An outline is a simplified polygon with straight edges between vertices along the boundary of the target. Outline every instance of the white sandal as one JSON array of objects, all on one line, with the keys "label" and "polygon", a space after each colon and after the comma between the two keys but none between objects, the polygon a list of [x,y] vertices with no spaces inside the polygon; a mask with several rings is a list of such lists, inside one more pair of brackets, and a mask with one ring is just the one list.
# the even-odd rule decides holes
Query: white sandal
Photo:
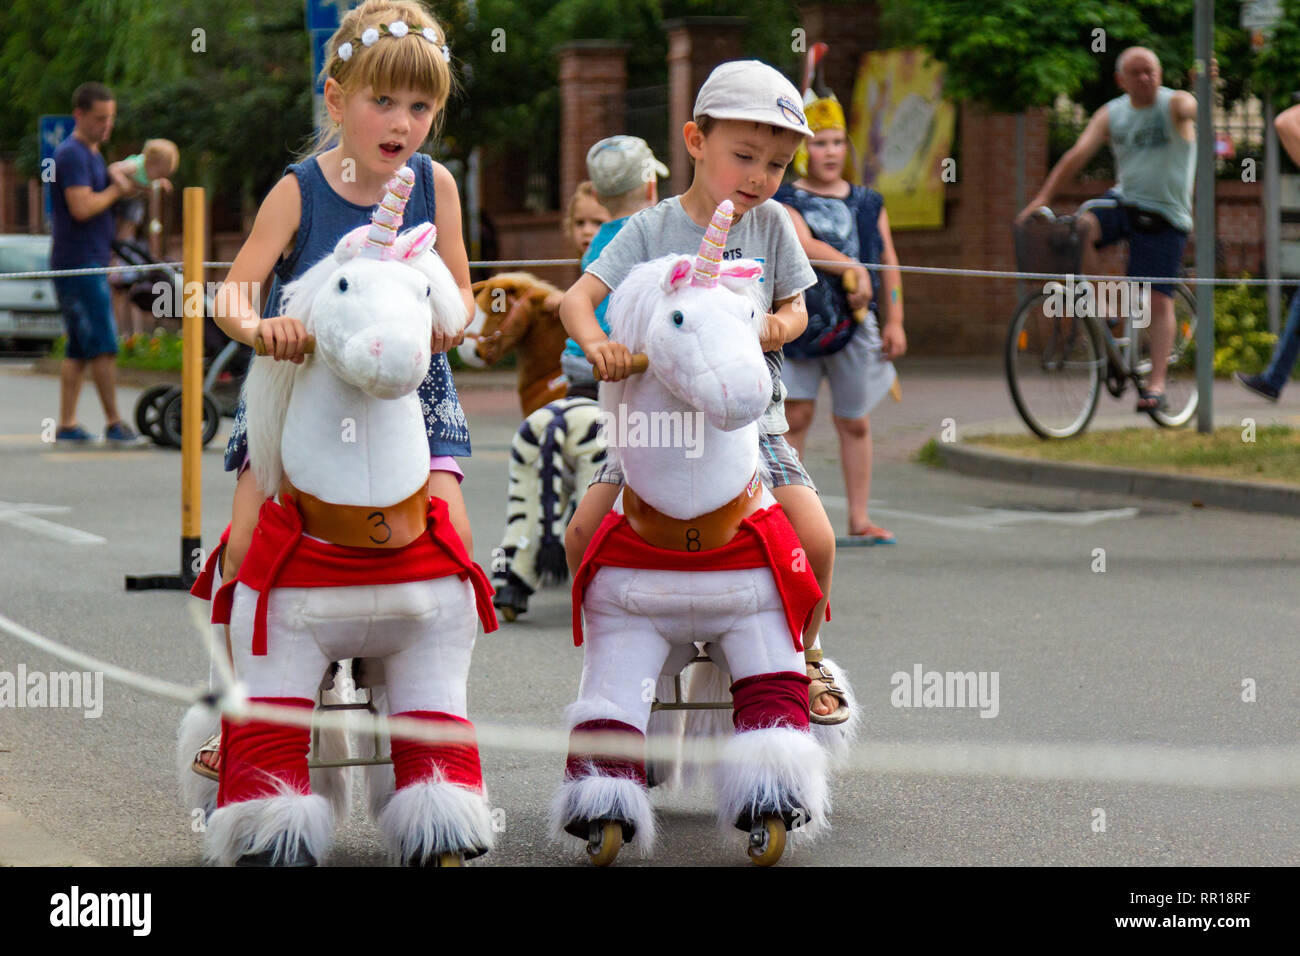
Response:
[{"label": "white sandal", "polygon": [[[214,734],[199,748],[191,765],[192,771],[205,778],[215,781],[219,780],[220,773],[219,766],[221,736],[219,732]],[[218,766],[214,768],[204,763],[201,758],[206,753],[216,754],[218,758]]]},{"label": "white sandal", "polygon": [[[823,653],[820,647],[805,650],[805,662],[815,670],[817,676],[811,678],[809,689],[809,718],[812,723],[831,726],[842,724],[849,720],[850,714],[848,699],[842,688],[836,685],[834,675],[823,665]],[[812,705],[821,694],[829,694],[837,700],[839,706],[829,714],[819,715],[811,710]]]}]

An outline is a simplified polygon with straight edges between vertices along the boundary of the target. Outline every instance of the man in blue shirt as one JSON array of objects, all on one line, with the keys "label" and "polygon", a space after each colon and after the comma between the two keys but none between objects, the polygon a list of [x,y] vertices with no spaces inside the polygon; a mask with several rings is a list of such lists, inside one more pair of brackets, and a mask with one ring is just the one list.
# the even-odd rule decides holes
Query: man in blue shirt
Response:
[{"label": "man in blue shirt", "polygon": [[[111,135],[116,109],[112,92],[102,84],[91,82],[80,85],[73,94],[74,132],[54,151],[54,167],[51,268],[56,270],[108,266],[114,229],[112,204],[136,191],[124,174],[110,175],[99,148]],[[116,444],[138,444],[139,438],[119,417],[115,394],[116,328],[106,274],[57,277],[53,279],[67,334],[66,356],[62,366],[57,442],[87,442],[92,436],[77,423],[76,407],[87,366],[98,390],[106,421],[105,439]]]}]

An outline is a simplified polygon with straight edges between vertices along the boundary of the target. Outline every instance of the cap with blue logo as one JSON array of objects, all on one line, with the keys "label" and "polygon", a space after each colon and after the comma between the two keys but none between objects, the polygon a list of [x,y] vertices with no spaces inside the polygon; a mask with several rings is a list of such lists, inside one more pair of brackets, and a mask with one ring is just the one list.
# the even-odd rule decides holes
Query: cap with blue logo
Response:
[{"label": "cap with blue logo", "polygon": [[809,137],[814,135],[810,129],[803,109],[802,97],[792,83],[773,67],[758,60],[724,62],[714,69],[699,90],[694,106],[693,117],[709,116],[716,119],[758,122],[793,131]]}]

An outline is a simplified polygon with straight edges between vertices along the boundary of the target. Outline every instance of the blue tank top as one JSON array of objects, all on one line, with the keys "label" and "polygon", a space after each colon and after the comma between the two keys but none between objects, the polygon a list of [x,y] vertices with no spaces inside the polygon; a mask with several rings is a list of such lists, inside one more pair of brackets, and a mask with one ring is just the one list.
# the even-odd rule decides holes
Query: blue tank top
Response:
[{"label": "blue tank top", "polygon": [[[785,183],[775,194],[774,199],[798,210],[815,238],[827,243],[843,254],[864,263],[879,263],[883,250],[883,241],[877,225],[884,200],[880,193],[866,187],[852,185],[848,196],[843,199],[818,195]],[[789,357],[803,359],[829,355],[842,349],[852,337],[855,326],[840,277],[814,268],[818,283],[804,292],[808,321],[806,329],[799,337],[785,344],[783,351]],[[872,271],[873,300],[871,308],[875,309],[880,294],[882,277],[878,271]]]},{"label": "blue tank top", "polygon": [[[282,288],[331,253],[342,235],[368,222],[375,206],[361,206],[343,199],[330,187],[314,155],[302,163],[286,166],[285,175],[292,173],[297,179],[302,199],[300,221],[293,251],[277,263],[261,315],[279,316]],[[470,457],[471,449],[468,425],[457,395],[446,353],[434,353],[428,374],[418,389],[431,456]],[[403,216],[403,231],[422,222],[436,222],[432,160],[426,154],[414,153],[409,163],[417,177]],[[225,471],[235,471],[243,462],[247,453],[245,409],[242,394],[225,455]]]}]

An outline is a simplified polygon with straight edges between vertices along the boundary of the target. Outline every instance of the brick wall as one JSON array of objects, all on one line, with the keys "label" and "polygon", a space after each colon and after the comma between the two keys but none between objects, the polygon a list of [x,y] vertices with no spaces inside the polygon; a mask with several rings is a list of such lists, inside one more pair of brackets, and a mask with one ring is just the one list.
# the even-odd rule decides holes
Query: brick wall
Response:
[{"label": "brick wall", "polygon": [[[816,42],[826,42],[830,46],[822,67],[823,79],[847,107],[858,70],[858,63],[862,52],[880,49],[879,6],[874,1],[852,4],[800,4],[798,8],[802,26],[805,31],[806,49]],[[791,79],[798,85],[802,78],[802,72]]]},{"label": "brick wall", "polygon": [[567,204],[578,183],[587,179],[586,153],[597,141],[621,130],[624,118],[620,108],[626,88],[626,60],[627,44],[590,40],[578,40],[558,46],[561,111],[560,160],[560,203]]},{"label": "brick wall", "polygon": [[742,57],[743,31],[748,19],[740,17],[686,17],[664,21],[663,27],[668,36],[669,110],[669,132],[670,154],[666,161],[672,175],[664,196],[680,194],[689,187],[693,174],[681,131],[686,122],[692,120],[694,101],[700,87],[717,64]]}]

